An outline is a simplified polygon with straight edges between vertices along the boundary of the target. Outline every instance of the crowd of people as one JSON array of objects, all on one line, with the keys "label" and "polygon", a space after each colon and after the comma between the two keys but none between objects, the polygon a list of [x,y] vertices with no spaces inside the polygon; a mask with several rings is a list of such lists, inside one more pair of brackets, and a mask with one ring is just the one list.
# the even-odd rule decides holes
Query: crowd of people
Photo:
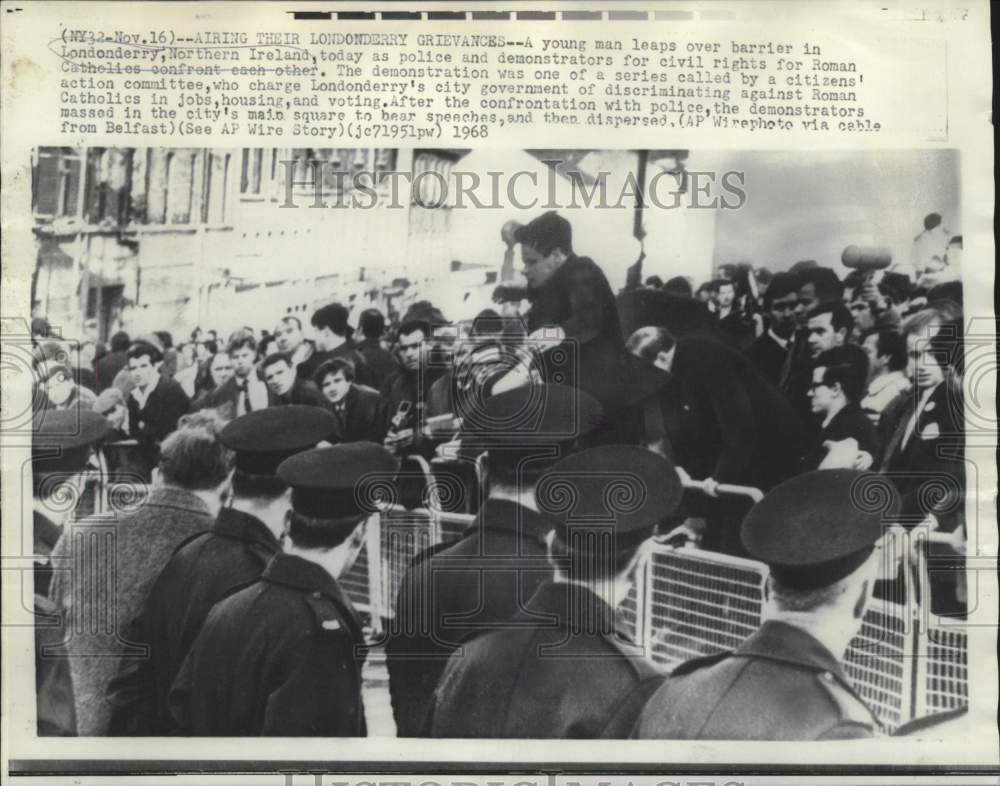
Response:
[{"label": "crowd of people", "polygon": [[[65,647],[69,658],[38,658],[39,733],[84,735],[365,736],[361,675],[365,624],[337,582],[364,544],[364,524],[379,504],[366,485],[393,480],[411,455],[476,464],[483,473],[459,503],[477,517],[460,539],[419,553],[401,583],[384,641],[396,727],[401,736],[801,739],[871,736],[879,725],[838,663],[873,593],[875,546],[890,523],[934,533],[931,609],[937,613],[964,614],[963,289],[939,257],[926,271],[855,270],[846,276],[807,260],[779,273],[728,264],[698,288],[682,277],[613,293],[598,263],[574,252],[570,222],[553,212],[517,228],[527,288],[497,287],[496,308],[454,325],[429,301],[417,301],[392,325],[375,308],[360,312],[355,333],[349,309],[337,302],[319,307],[307,326],[289,313],[264,331],[247,325],[225,337],[198,327],[179,345],[168,332],[68,343],[35,322],[35,588],[38,613],[67,620],[113,615],[101,636],[66,635],[60,626],[38,627],[39,648]],[[770,566],[768,621],[736,652],[686,663],[668,677],[636,648],[616,620],[616,603],[626,596],[643,541],[678,532],[707,549],[756,559]],[[66,487],[84,488],[95,460],[107,474],[148,488],[142,505],[118,514],[111,586],[84,596],[81,576],[64,568],[99,518],[64,503]],[[881,490],[879,511],[856,503],[867,483]],[[725,494],[727,484],[761,489],[763,502]]]}]

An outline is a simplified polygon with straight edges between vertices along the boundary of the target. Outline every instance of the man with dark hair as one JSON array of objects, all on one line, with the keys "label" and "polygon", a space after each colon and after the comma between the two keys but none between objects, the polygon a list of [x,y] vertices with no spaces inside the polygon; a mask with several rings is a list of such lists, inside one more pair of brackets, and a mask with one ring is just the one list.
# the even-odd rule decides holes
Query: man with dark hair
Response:
[{"label": "man with dark hair", "polygon": [[544,328],[556,334],[552,340],[567,340],[576,344],[569,355],[576,358],[576,367],[560,370],[559,374],[605,403],[608,398],[607,378],[623,353],[624,345],[615,297],[601,268],[590,258],[577,256],[573,250],[571,224],[563,217],[551,210],[515,230],[515,238],[521,245],[527,290],[511,290],[507,287],[498,287],[493,299],[498,302],[528,298],[532,305],[526,317],[529,334]]},{"label": "man with dark hair", "polygon": [[356,349],[363,356],[372,376],[372,387],[379,390],[386,379],[396,371],[397,367],[396,359],[382,343],[382,337],[385,331],[385,318],[379,310],[372,308],[363,311],[360,316],[359,327],[364,339],[356,344]]},{"label": "man with dark hair", "polygon": [[651,419],[659,415],[660,449],[693,478],[707,480],[708,494],[686,494],[683,504],[687,516],[707,518],[704,547],[733,554],[742,554],[737,527],[749,504],[745,498],[718,496],[714,488],[720,483],[748,485],[767,490],[801,469],[801,458],[807,446],[802,423],[782,396],[743,353],[714,339],[691,335],[677,339],[666,329],[649,327],[637,330],[626,344],[632,354],[648,363],[663,379],[649,394],[646,406],[647,436]]},{"label": "man with dark hair", "polygon": [[110,351],[95,362],[95,374],[97,379],[98,389],[94,392],[99,393],[111,386],[116,376],[127,364],[127,352],[131,343],[129,335],[122,330],[112,335],[110,342]]},{"label": "man with dark hair", "polygon": [[364,441],[380,443],[384,440],[388,424],[382,397],[377,391],[354,382],[355,369],[352,363],[344,358],[334,358],[323,363],[316,372],[315,384],[320,390],[324,405],[331,409],[337,422],[337,441],[341,443]]},{"label": "man with dark hair", "polygon": [[78,499],[84,484],[83,476],[95,445],[107,435],[109,428],[103,417],[89,411],[41,410],[35,414],[32,425],[31,482],[34,508],[32,533],[33,537],[35,633],[35,671],[37,730],[39,736],[76,735],[77,727],[71,671],[67,659],[53,656],[50,650],[62,647],[71,629],[57,604],[48,598],[54,574],[51,556],[62,535],[66,521],[72,516],[74,506],[66,501]]},{"label": "man with dark hair", "polygon": [[316,352],[298,366],[297,374],[304,379],[311,380],[322,363],[335,357],[342,357],[352,362],[355,367],[355,376],[360,384],[373,386],[373,377],[362,355],[357,351],[351,338],[354,332],[348,323],[349,310],[338,302],[321,307],[313,314],[311,322],[316,338]]},{"label": "man with dark hair", "polygon": [[[50,597],[64,615],[74,633],[67,644],[75,691],[78,732],[81,736],[107,735],[111,713],[108,688],[117,671],[118,655],[128,660],[140,657],[144,652],[124,632],[142,606],[157,575],[177,547],[188,538],[209,528],[228,486],[231,456],[218,439],[222,424],[214,414],[182,416],[179,427],[164,440],[149,495],[133,511],[119,512],[113,519],[103,514],[81,520],[66,531],[53,551],[54,561],[74,565],[74,570],[56,572]],[[98,628],[92,623],[105,618],[105,624]]]},{"label": "man with dark hair", "polygon": [[429,362],[431,326],[427,322],[413,320],[402,323],[397,332],[397,354],[400,362],[398,371],[387,379],[381,390],[388,422],[385,444],[389,450],[399,455],[424,452],[429,449],[420,432],[423,424],[424,412],[430,388],[444,369],[431,367]]},{"label": "man with dark hair", "polygon": [[[682,489],[673,466],[667,460],[639,446],[600,446],[564,458],[543,474],[536,488],[536,504],[552,528],[546,537],[550,573],[507,627],[481,633],[464,642],[461,651],[452,655],[438,685],[426,727],[432,737],[564,739],[628,738],[646,700],[661,685],[665,675],[643,653],[617,621],[617,609],[632,585],[640,548],[678,504]],[[626,503],[616,508],[617,499],[641,500],[641,504]],[[566,494],[574,501],[566,506]]]},{"label": "man with dark hair", "polygon": [[731,339],[734,345],[742,350],[747,350],[754,337],[754,325],[752,320],[747,319],[740,306],[738,299],[738,288],[737,281],[733,279],[718,279],[713,282],[713,286],[716,306],[715,314],[718,326],[721,334]]},{"label": "man with dark hair", "polygon": [[297,377],[290,355],[283,352],[277,352],[268,356],[261,362],[260,369],[268,388],[268,407],[295,404],[323,407],[325,403],[323,396],[312,381]]},{"label": "man with dark hair", "polygon": [[129,736],[164,736],[172,732],[167,703],[170,686],[211,607],[235,588],[257,580],[271,556],[278,552],[288,506],[286,483],[276,476],[277,467],[285,458],[312,447],[332,434],[335,424],[328,412],[317,408],[293,405],[253,411],[227,424],[220,434],[221,443],[235,452],[231,503],[218,511],[217,519],[178,547],[154,583],[130,629],[127,640],[148,644],[149,658],[123,660],[112,688],[110,734]]},{"label": "man with dark hair", "polygon": [[696,658],[678,666],[645,706],[633,736],[643,739],[764,740],[811,740],[871,738],[880,724],[844,672],[841,661],[852,638],[857,635],[871,599],[879,562],[875,546],[883,534],[883,522],[899,510],[899,499],[891,493],[886,506],[857,505],[855,500],[867,498],[866,486],[875,489],[880,500],[885,494],[885,482],[877,476],[851,470],[820,470],[800,475],[778,486],[750,511],[740,531],[748,554],[771,567],[766,586],[764,620],[760,628],[732,652]]},{"label": "man with dark hair", "polygon": [[253,331],[243,328],[235,331],[231,334],[227,343],[226,353],[231,361],[233,374],[227,381],[213,390],[198,403],[200,407],[217,409],[228,418],[239,417],[249,412],[267,408],[269,401],[269,393],[267,385],[260,377],[256,368],[257,344]]},{"label": "man with dark hair", "polygon": [[860,403],[863,410],[877,427],[883,410],[900,395],[908,391],[911,386],[905,372],[907,361],[906,339],[896,331],[871,329],[861,335],[861,346],[869,359],[869,377],[866,392]]},{"label": "man with dark hair", "polygon": [[752,343],[749,354],[752,360],[761,372],[776,385],[780,382],[781,373],[789,353],[796,328],[795,310],[798,304],[799,280],[793,273],[781,272],[773,276],[764,298],[764,308],[769,321],[767,330]]},{"label": "man with dark hair", "polygon": [[277,344],[278,350],[290,355],[293,366],[297,369],[300,364],[312,356],[316,350],[315,343],[304,337],[301,320],[293,315],[285,315],[280,321],[275,329],[274,334]]},{"label": "man with dark hair", "polygon": [[551,574],[547,564],[545,538],[553,526],[539,514],[533,491],[541,473],[596,427],[601,407],[584,392],[557,385],[524,386],[492,397],[466,412],[461,433],[462,456],[472,462],[485,450],[487,495],[475,521],[457,541],[426,550],[416,558],[400,583],[393,619],[388,622],[386,652],[393,711],[399,737],[426,735],[425,720],[435,687],[450,655],[471,635],[502,627]]},{"label": "man with dark hair", "polygon": [[683,276],[678,276],[670,278],[664,285],[663,289],[668,292],[688,298],[693,297],[693,292],[691,283],[689,279]]},{"label": "man with dark hair", "polygon": [[361,672],[365,642],[360,618],[336,580],[351,566],[364,543],[365,520],[372,511],[363,505],[366,483],[393,477],[397,464],[385,449],[368,442],[314,449],[288,459],[279,466],[278,477],[292,487],[291,508],[287,515],[285,552],[273,555],[259,580],[227,597],[211,610],[175,681],[168,702],[181,735],[203,736],[362,737],[366,735]]},{"label": "man with dark hair", "polygon": [[842,346],[847,343],[853,329],[854,321],[850,311],[842,302],[830,301],[819,305],[811,311],[807,324],[808,334],[807,341],[810,357],[814,360],[823,352],[836,347]]},{"label": "man with dark hair", "polygon": [[147,477],[158,462],[160,444],[177,426],[179,418],[188,411],[190,402],[179,383],[160,374],[163,355],[160,348],[149,343],[137,342],[130,347],[127,354],[128,370],[133,386],[127,398],[128,419],[127,424],[127,434],[139,442],[138,458]]},{"label": "man with dark hair", "polygon": [[818,419],[820,427],[818,438],[806,459],[807,469],[827,468],[837,455],[831,452],[836,443],[853,440],[846,453],[854,455],[850,468],[869,469],[881,450],[876,428],[862,410],[859,403],[864,391],[868,368],[867,358],[863,350],[853,344],[836,347],[822,352],[815,361],[812,384],[808,393],[814,418]]}]

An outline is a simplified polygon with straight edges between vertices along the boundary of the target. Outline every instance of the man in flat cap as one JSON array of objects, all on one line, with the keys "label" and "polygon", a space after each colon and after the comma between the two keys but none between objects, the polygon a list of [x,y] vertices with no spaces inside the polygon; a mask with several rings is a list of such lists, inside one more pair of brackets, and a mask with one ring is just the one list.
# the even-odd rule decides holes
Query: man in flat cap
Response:
[{"label": "man in flat cap", "polygon": [[72,516],[75,503],[83,487],[82,473],[86,470],[93,448],[107,433],[109,428],[104,418],[93,412],[70,409],[66,410],[42,410],[35,415],[33,422],[31,477],[34,504],[33,527],[35,634],[37,732],[40,736],[77,734],[71,671],[62,644],[65,638],[65,621],[56,604],[48,598],[53,572],[51,555],[67,520]]},{"label": "man in flat cap", "polygon": [[749,512],[742,526],[742,538],[751,556],[768,564],[771,572],[766,584],[765,623],[735,651],[694,659],[679,666],[645,706],[636,729],[638,738],[744,740],[822,740],[872,737],[879,723],[840,666],[843,654],[860,628],[877,573],[877,544],[883,533],[883,521],[898,514],[899,500],[891,485],[878,475],[847,469],[811,471],[780,484]]},{"label": "man in flat cap", "polygon": [[130,631],[127,640],[149,644],[150,652],[148,659],[124,659],[112,688],[111,734],[131,736],[170,734],[170,719],[167,702],[170,686],[212,606],[234,589],[258,579],[270,558],[279,551],[288,506],[288,484],[275,473],[282,460],[312,447],[335,431],[337,425],[329,411],[315,407],[291,405],[252,411],[227,424],[221,434],[221,442],[235,453],[231,504],[222,507],[211,529],[194,535],[179,546],[154,583]]},{"label": "man in flat cap", "polygon": [[361,690],[364,641],[361,620],[336,581],[353,562],[364,542],[365,502],[374,496],[365,490],[366,483],[382,484],[394,475],[397,463],[384,447],[362,442],[314,449],[288,459],[280,465],[277,476],[292,487],[292,507],[287,519],[285,552],[274,555],[259,580],[227,597],[213,608],[174,682],[169,704],[181,734],[199,736],[366,736]]},{"label": "man in flat cap", "polygon": [[550,574],[509,625],[470,639],[451,658],[436,691],[427,730],[435,737],[520,738],[627,738],[645,702],[666,676],[647,658],[618,621],[617,606],[628,594],[642,544],[653,534],[655,526],[677,506],[682,490],[675,468],[663,457],[641,447],[609,445],[592,448],[561,460],[542,476],[536,487],[537,506],[555,528],[547,535]]},{"label": "man in flat cap", "polygon": [[596,426],[601,407],[584,392],[560,385],[535,385],[515,389],[462,409],[462,455],[472,460],[485,450],[487,496],[475,521],[457,541],[432,548],[418,556],[402,580],[395,604],[395,617],[389,623],[386,651],[394,716],[399,736],[424,736],[424,721],[438,680],[452,652],[469,636],[494,629],[511,619],[542,582],[550,577],[545,540],[553,525],[538,512],[533,488],[542,473]]}]

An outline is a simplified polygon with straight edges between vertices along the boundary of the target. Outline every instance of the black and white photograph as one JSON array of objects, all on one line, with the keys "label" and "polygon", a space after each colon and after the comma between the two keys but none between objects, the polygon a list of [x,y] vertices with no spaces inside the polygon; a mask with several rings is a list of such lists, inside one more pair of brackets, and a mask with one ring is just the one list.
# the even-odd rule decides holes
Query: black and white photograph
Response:
[{"label": "black and white photograph", "polygon": [[31,457],[21,469],[34,570],[22,574],[20,605],[34,609],[36,732],[39,737],[392,738],[454,739],[807,742],[905,738],[958,741],[970,733],[969,627],[981,589],[965,558],[981,552],[972,535],[995,522],[969,520],[982,489],[965,444],[979,401],[966,399],[977,351],[964,307],[963,266],[991,264],[963,257],[963,151],[956,149],[630,149],[623,133],[606,149],[394,147],[284,148],[35,146],[31,155],[30,333],[22,351],[31,372]]}]

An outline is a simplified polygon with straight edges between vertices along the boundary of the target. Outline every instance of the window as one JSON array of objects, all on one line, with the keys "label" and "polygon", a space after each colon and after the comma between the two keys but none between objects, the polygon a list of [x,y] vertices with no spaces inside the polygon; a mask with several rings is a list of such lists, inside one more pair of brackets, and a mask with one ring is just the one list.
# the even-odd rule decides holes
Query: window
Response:
[{"label": "window", "polygon": [[259,195],[261,191],[263,160],[264,149],[260,148],[243,149],[241,165],[241,195]]},{"label": "window", "polygon": [[33,210],[36,216],[51,218],[69,216],[76,216],[78,212],[83,161],[79,150],[72,148],[49,148],[38,149],[33,173],[32,190]]}]

